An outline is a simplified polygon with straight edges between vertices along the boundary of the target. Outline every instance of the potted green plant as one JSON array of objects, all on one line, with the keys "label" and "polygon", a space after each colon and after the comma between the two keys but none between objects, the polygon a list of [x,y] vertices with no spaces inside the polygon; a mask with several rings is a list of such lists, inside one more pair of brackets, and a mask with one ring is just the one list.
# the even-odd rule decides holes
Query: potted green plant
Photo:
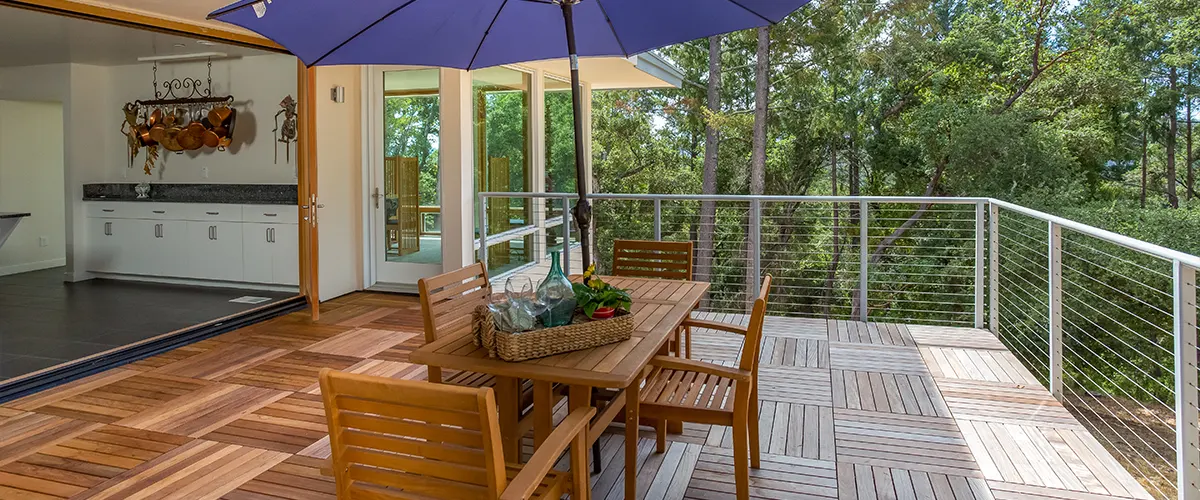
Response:
[{"label": "potted green plant", "polygon": [[605,319],[612,318],[619,309],[628,312],[632,302],[631,297],[627,291],[608,284],[594,276],[595,268],[594,264],[583,274],[583,283],[573,283],[573,290],[576,297],[577,307],[581,308],[586,316],[591,319]]}]

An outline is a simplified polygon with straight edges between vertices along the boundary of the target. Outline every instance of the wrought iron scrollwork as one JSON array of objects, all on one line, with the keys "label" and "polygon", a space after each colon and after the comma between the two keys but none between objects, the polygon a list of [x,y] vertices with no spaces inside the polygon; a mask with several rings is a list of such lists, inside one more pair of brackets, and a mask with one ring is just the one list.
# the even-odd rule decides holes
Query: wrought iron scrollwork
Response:
[{"label": "wrought iron scrollwork", "polygon": [[207,65],[208,74],[207,84],[198,78],[187,77],[164,80],[160,86],[157,77],[157,62],[153,67],[153,85],[155,98],[151,100],[136,100],[134,104],[144,107],[150,107],[176,105],[232,104],[233,100],[232,96],[213,97],[212,92],[212,63],[210,58]]}]

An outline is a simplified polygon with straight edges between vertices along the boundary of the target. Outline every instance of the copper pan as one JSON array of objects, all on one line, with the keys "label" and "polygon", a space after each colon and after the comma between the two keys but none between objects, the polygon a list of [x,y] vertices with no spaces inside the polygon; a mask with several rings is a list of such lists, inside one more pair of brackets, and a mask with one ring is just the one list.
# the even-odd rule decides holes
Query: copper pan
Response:
[{"label": "copper pan", "polygon": [[226,106],[220,106],[214,108],[208,112],[207,117],[210,124],[214,126],[223,124],[234,112],[234,110]]}]

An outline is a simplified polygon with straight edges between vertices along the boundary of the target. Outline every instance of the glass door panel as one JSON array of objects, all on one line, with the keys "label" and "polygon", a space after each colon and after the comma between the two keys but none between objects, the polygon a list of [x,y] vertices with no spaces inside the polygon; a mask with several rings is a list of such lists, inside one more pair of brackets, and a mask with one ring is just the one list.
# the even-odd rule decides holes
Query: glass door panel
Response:
[{"label": "glass door panel", "polygon": [[376,236],[373,240],[377,282],[408,285],[415,284],[418,279],[441,273],[442,261],[439,150],[440,117],[439,72],[436,68],[414,70],[376,71],[372,76],[382,83],[375,95],[373,134],[377,134],[373,153],[373,188]]}]

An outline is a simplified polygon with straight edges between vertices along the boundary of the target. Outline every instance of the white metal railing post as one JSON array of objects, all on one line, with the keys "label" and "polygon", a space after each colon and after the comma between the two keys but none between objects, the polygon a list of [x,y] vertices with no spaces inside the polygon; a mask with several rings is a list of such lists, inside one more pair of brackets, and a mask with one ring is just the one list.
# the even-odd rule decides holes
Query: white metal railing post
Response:
[{"label": "white metal railing post", "polygon": [[1174,259],[1173,268],[1175,387],[1177,475],[1178,499],[1183,500],[1200,500],[1200,417],[1197,385],[1196,268]]},{"label": "white metal railing post", "polygon": [[999,221],[1000,209],[998,205],[989,203],[989,301],[989,329],[994,335],[999,335],[999,308],[1000,244],[999,240],[1000,234]]},{"label": "white metal railing post", "polygon": [[653,219],[654,237],[656,241],[662,241],[661,224],[661,199],[656,198],[654,201],[654,215]]},{"label": "white metal railing post", "polygon": [[571,275],[570,252],[571,218],[570,202],[572,197],[568,196],[562,197],[563,209],[563,220],[562,231],[563,235],[562,268],[565,275]]},{"label": "white metal railing post", "polygon": [[479,195],[478,211],[477,215],[478,219],[477,225],[479,229],[479,244],[478,257],[485,270],[488,270],[487,233],[487,224],[486,215],[487,197],[482,194]]},{"label": "white metal railing post", "polygon": [[985,240],[986,236],[985,223],[985,204],[981,201],[977,201],[975,207],[975,248],[974,321],[975,328],[985,328],[985,307],[984,303],[985,297]]},{"label": "white metal railing post", "polygon": [[869,203],[864,200],[859,200],[859,222],[860,226],[859,243],[860,250],[859,275],[859,284],[858,288],[859,300],[859,321],[867,322],[869,314],[868,299],[868,276],[869,254]]},{"label": "white metal railing post", "polygon": [[1049,333],[1048,346],[1049,350],[1050,392],[1057,399],[1062,400],[1062,328],[1063,324],[1062,315],[1062,227],[1052,221],[1048,223],[1048,281]]},{"label": "white metal railing post", "polygon": [[752,274],[754,278],[749,285],[752,292],[747,303],[752,303],[754,299],[759,295],[761,286],[761,215],[761,201],[756,198],[751,201],[750,209],[749,232],[749,251],[751,254]]}]

